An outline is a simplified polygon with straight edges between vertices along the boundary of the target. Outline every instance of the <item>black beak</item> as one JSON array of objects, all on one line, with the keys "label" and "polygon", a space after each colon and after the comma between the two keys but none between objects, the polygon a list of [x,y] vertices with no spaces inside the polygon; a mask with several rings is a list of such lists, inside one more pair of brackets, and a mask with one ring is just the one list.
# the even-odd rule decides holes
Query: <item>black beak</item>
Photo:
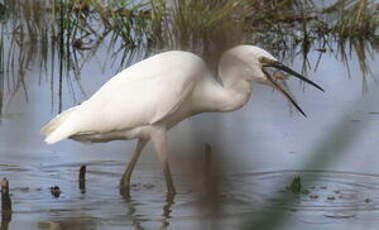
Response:
[{"label": "black beak", "polygon": [[[315,87],[325,93],[324,89],[312,81],[306,78],[300,74],[290,68],[279,62],[265,58],[264,57],[260,59],[261,63],[262,61],[263,67],[273,67],[286,72],[303,81]],[[297,109],[304,117],[307,117],[305,113],[300,107],[294,99],[282,88],[280,86],[269,73],[262,68],[262,70],[273,87],[280,91]]]},{"label": "black beak", "polygon": [[325,92],[324,89],[312,81],[307,78],[306,78],[300,74],[290,68],[279,62],[273,61],[275,62],[270,63],[269,66],[274,67],[278,69],[282,70],[305,82],[315,87],[323,92]]},{"label": "black beak", "polygon": [[293,98],[282,88],[280,86],[263,68],[262,70],[266,76],[269,81],[271,82],[271,86],[273,87],[283,94],[296,108],[304,117],[308,117],[307,116],[305,113]]}]

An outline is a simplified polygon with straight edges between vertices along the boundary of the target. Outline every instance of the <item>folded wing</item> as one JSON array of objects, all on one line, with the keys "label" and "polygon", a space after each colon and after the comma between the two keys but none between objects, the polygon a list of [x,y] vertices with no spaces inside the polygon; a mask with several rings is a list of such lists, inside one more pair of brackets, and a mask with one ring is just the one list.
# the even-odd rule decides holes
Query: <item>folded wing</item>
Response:
[{"label": "folded wing", "polygon": [[196,84],[198,78],[201,77],[200,71],[204,66],[200,58],[190,53],[178,51],[173,51],[154,56],[134,65],[118,74],[102,86],[91,98],[79,105],[63,112],[47,124],[41,131],[43,134],[47,135],[45,141],[51,144],[59,141],[74,135],[92,133],[104,133],[119,130],[126,130],[135,128],[141,126],[150,125],[160,121],[177,110],[180,106],[190,95]]}]

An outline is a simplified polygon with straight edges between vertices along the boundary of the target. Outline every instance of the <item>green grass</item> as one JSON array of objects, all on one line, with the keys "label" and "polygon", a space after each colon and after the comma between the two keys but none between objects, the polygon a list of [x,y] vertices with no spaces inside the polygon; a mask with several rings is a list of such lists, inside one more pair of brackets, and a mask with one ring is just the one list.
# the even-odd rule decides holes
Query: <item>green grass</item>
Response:
[{"label": "green grass", "polygon": [[[188,50],[205,57],[211,66],[215,66],[219,57],[225,49],[241,43],[255,44],[268,50],[276,56],[289,62],[300,55],[303,61],[303,72],[318,68],[318,62],[311,65],[308,59],[309,53],[319,49],[319,61],[325,53],[333,53],[345,63],[348,69],[350,57],[354,56],[358,58],[362,74],[363,90],[367,89],[369,72],[367,62],[378,47],[378,14],[373,0],[337,0],[335,4],[320,7],[320,1],[312,0],[269,0],[265,1],[251,0],[174,0],[171,5],[164,0],[148,0],[135,2],[130,0],[3,0],[6,14],[2,16],[1,36],[10,36],[12,40],[12,47],[4,50],[5,76],[13,79],[19,68],[23,74],[31,63],[37,63],[42,72],[47,72],[49,64],[53,68],[53,61],[48,63],[49,58],[59,57],[60,61],[58,82],[61,86],[63,75],[68,81],[79,79],[81,70],[102,44],[109,46],[110,57],[122,56],[122,60],[119,64],[120,69],[139,59],[161,50],[174,49]],[[24,88],[22,77],[16,80],[15,89]],[[139,58],[134,54],[141,54]]]}]

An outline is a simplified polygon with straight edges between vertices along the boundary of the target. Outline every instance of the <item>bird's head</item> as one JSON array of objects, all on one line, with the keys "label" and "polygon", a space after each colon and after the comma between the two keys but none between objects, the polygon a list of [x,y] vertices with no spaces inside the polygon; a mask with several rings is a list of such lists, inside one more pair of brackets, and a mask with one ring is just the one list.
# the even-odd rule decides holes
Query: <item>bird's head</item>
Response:
[{"label": "bird's head", "polygon": [[[248,81],[254,81],[258,83],[270,86],[278,90],[305,116],[306,115],[296,102],[276,81],[277,79],[273,76],[271,76],[267,70],[269,68],[274,68],[285,72],[311,85],[324,92],[324,90],[317,84],[280,62],[268,52],[261,48],[250,45],[240,45],[226,51],[220,61],[219,70],[220,75],[241,78]],[[228,77],[227,77],[226,81],[232,80]]]}]

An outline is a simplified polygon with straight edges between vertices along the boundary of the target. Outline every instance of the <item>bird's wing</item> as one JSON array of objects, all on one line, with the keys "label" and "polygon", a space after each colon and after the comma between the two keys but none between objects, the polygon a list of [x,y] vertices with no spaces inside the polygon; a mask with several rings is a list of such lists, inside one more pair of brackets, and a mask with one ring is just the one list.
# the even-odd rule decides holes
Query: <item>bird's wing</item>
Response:
[{"label": "bird's wing", "polygon": [[90,98],[81,105],[79,109],[75,110],[65,122],[72,135],[87,133],[99,133],[108,132],[116,130],[125,130],[152,124],[162,120],[169,115],[175,112],[183,102],[192,92],[199,76],[198,67],[203,65],[201,59],[194,55],[184,52],[170,52],[163,55],[158,55],[137,64],[123,71],[114,77],[105,84]]},{"label": "bird's wing", "polygon": [[[152,124],[156,123],[176,112],[178,109],[188,97],[194,89],[195,83],[194,81],[189,81],[192,79],[181,79],[185,81],[177,82],[176,83],[174,87],[175,88],[173,92],[166,92],[166,95],[162,97],[167,99],[164,104],[162,102],[162,107],[158,108],[156,108],[156,112],[155,116],[151,119],[149,123]],[[162,95],[161,93],[158,94]]]}]

